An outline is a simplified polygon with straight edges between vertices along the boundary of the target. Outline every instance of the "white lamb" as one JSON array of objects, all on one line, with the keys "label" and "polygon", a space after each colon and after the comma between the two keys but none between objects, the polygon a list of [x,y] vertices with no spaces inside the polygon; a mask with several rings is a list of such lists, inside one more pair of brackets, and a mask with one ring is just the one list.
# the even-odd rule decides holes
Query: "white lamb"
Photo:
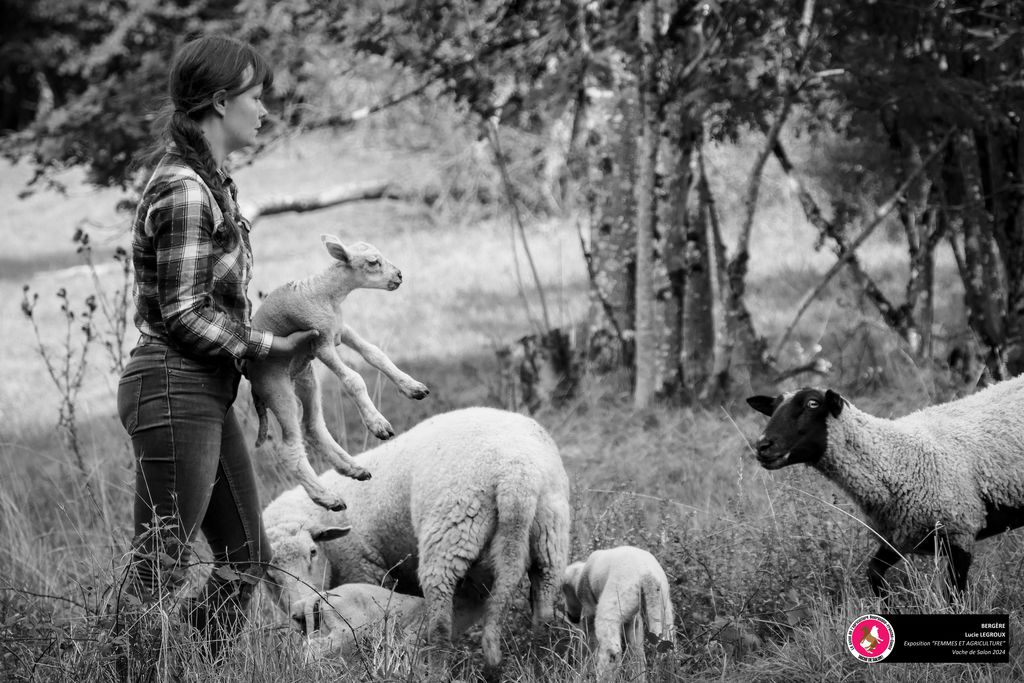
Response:
[{"label": "white lamb", "polygon": [[950,558],[949,575],[956,593],[965,590],[975,541],[1024,525],[1024,378],[1014,378],[958,400],[926,408],[897,419],[879,418],[860,411],[835,391],[807,388],[775,397],[755,396],[747,399],[750,406],[771,417],[757,443],[757,458],[763,467],[772,470],[799,463],[811,465],[845,490],[858,504],[884,539],[868,565],[868,579],[875,594],[884,595],[885,571],[907,553],[931,553],[937,545]]},{"label": "white lamb", "polygon": [[283,336],[306,328],[320,332],[313,355],[267,359],[248,363],[254,405],[260,419],[256,446],[262,445],[267,433],[267,406],[276,415],[282,431],[281,455],[315,502],[332,510],[343,510],[346,502],[337,491],[328,491],[322,486],[309,462],[303,441],[326,457],[340,473],[364,481],[371,473],[358,465],[349,453],[333,439],[324,422],[320,392],[311,359],[318,358],[339,377],[344,390],[356,403],[364,423],[376,437],[386,439],[394,435],[393,427],[374,406],[362,377],[342,362],[335,346],[341,342],[357,351],[367,362],[384,373],[408,398],[423,399],[429,392],[426,386],[400,370],[379,348],[364,340],[342,320],[341,303],[350,292],[358,288],[394,290],[402,283],[402,273],[370,244],[358,243],[346,247],[333,235],[321,235],[326,249],[335,260],[326,270],[303,280],[290,282],[273,290],[253,316],[252,327]]},{"label": "white lamb", "polygon": [[568,619],[574,623],[582,623],[592,648],[596,641],[598,676],[606,676],[623,651],[623,639],[628,652],[632,652],[640,663],[645,666],[643,643],[648,632],[666,644],[674,643],[674,618],[667,577],[657,559],[648,551],[632,546],[619,546],[614,548],[595,550],[586,560],[572,563],[565,570],[562,585]]},{"label": "white lamb", "polygon": [[[355,655],[360,645],[368,640],[371,646],[381,638],[393,634],[397,640],[415,636],[426,628],[427,609],[425,598],[399,593],[378,585],[362,583],[352,583],[335,587],[323,595],[315,595],[303,611],[314,615],[314,622],[319,621],[316,633],[310,635],[306,645],[306,653],[313,658],[340,656],[347,657]],[[483,616],[480,601],[459,600],[457,595],[453,611],[452,638],[459,636]]]},{"label": "white lamb", "polygon": [[330,586],[356,582],[383,585],[403,593],[422,594],[426,601],[428,639],[435,644],[451,638],[453,596],[477,591],[488,595],[482,642],[485,664],[496,671],[501,659],[499,636],[502,620],[524,573],[529,573],[534,626],[550,620],[568,552],[570,516],[568,480],[556,444],[537,421],[516,413],[481,407],[454,411],[429,418],[400,436],[360,455],[356,460],[374,476],[359,483],[329,471],[320,476],[322,485],[350,501],[347,513],[334,513],[312,503],[300,487],[283,493],[266,508],[263,520],[273,547],[275,567],[267,571],[283,610],[297,620],[306,621],[310,596]]}]

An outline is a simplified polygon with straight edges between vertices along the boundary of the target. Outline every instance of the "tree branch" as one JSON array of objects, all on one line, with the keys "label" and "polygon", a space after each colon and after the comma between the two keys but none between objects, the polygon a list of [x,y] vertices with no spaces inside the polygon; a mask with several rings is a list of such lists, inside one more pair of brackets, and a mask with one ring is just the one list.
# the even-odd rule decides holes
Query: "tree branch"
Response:
[{"label": "tree branch", "polygon": [[821,282],[804,299],[797,313],[777,344],[775,350],[776,354],[781,349],[792,333],[798,322],[810,305],[821,293],[842,267],[855,258],[855,252],[893,210],[914,181],[944,149],[956,128],[950,128],[936,147],[904,181],[899,187],[875,212],[873,220],[850,244],[847,250],[839,255],[836,262],[825,275]]},{"label": "tree branch", "polygon": [[[782,169],[795,184],[799,201],[807,219],[818,231],[823,236],[831,237],[836,243],[837,255],[847,254],[849,250],[849,244],[843,235],[841,227],[826,218],[820,207],[795,172],[793,165],[781,143],[776,139],[773,152]],[[900,326],[899,311],[889,300],[867,272],[863,270],[858,259],[854,255],[849,258],[847,263],[854,278],[867,297],[873,302],[888,324],[896,329]],[[777,357],[782,348],[780,343],[773,350],[772,355]]]},{"label": "tree branch", "polygon": [[[549,333],[552,329],[542,283],[535,265],[528,243],[518,201],[514,194],[501,145],[497,125],[489,119],[485,124],[488,137],[493,147],[507,197],[512,213],[514,228],[518,230],[523,247],[537,290],[543,318],[543,332]],[[515,232],[513,232],[513,257],[515,261],[518,288],[525,305],[528,317],[533,318],[530,314],[529,304],[519,271],[518,261],[515,250]]]},{"label": "tree branch", "polygon": [[306,127],[312,129],[328,127],[342,127],[349,126],[373,114],[397,105],[421,94],[442,78],[438,75],[434,75],[419,85],[403,93],[370,106],[347,112],[340,112],[329,115],[322,120],[318,120]]},{"label": "tree branch", "polygon": [[606,317],[612,326],[623,353],[627,347],[627,342],[612,305],[598,284],[598,278],[593,262],[593,254],[586,244],[578,218],[576,222],[577,233],[585,263],[591,288],[598,300]]}]

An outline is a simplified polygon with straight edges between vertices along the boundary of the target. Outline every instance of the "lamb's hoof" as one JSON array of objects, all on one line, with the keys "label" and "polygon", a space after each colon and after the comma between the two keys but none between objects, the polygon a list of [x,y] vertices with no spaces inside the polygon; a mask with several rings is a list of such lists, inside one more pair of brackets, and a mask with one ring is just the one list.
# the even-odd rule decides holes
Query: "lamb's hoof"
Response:
[{"label": "lamb's hoof", "polygon": [[316,497],[314,499],[317,504],[326,509],[336,512],[347,510],[347,505],[341,498],[329,497]]},{"label": "lamb's hoof", "polygon": [[380,440],[385,440],[389,439],[395,435],[395,433],[392,426],[387,419],[380,417],[380,418],[372,421],[366,424],[367,428]]},{"label": "lamb's hoof", "polygon": [[343,475],[359,481],[364,481],[369,480],[372,476],[370,471],[360,467],[348,467],[344,469],[340,468],[335,468],[339,473]]},{"label": "lamb's hoof", "polygon": [[408,398],[416,400],[420,400],[427,397],[430,392],[427,386],[423,383],[414,381],[414,382],[406,384],[400,387],[401,392]]},{"label": "lamb's hoof", "polygon": [[483,678],[486,683],[499,683],[502,679],[502,669],[500,664],[484,664],[482,675],[483,673]]}]

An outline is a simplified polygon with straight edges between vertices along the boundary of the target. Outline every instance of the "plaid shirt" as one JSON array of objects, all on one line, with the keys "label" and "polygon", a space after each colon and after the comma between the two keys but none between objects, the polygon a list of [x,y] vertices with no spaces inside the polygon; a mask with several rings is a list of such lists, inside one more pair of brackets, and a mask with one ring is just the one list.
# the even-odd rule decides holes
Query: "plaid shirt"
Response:
[{"label": "plaid shirt", "polygon": [[[251,306],[246,291],[251,278],[252,254],[249,239],[250,224],[235,212],[242,236],[232,250],[225,249],[223,242],[223,215],[210,190],[198,175],[172,147],[159,163],[145,190],[133,226],[133,261],[135,276],[136,325],[142,333],[161,339],[186,356],[209,360],[262,359],[269,354],[273,336],[270,332],[255,330],[250,325]],[[229,177],[222,175],[233,199],[236,187]]]}]

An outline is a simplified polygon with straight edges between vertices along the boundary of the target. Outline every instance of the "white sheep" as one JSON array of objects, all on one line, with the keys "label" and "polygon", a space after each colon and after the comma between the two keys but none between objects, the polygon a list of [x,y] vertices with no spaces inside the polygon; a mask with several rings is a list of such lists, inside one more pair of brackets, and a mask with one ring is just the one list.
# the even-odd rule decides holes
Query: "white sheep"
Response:
[{"label": "white sheep", "polygon": [[556,445],[539,423],[523,415],[479,406],[437,415],[356,458],[374,476],[359,484],[330,470],[321,475],[321,484],[350,501],[347,513],[333,513],[312,503],[299,487],[283,493],[264,510],[264,521],[276,560],[267,573],[282,609],[300,622],[308,619],[308,600],[316,591],[346,583],[371,583],[426,597],[428,639],[435,644],[450,639],[454,594],[488,594],[482,641],[485,663],[494,672],[501,661],[499,634],[502,620],[525,571],[529,575],[534,626],[550,620],[568,552],[570,515],[568,480]]},{"label": "white sheep", "polygon": [[648,632],[666,644],[674,643],[674,620],[667,576],[656,558],[648,551],[632,546],[619,546],[614,548],[594,550],[586,560],[569,564],[564,573],[562,584],[567,616],[573,623],[581,623],[592,647],[596,643],[598,676],[605,676],[623,652],[623,643],[641,664],[645,666],[643,643]]},{"label": "white sheep", "polygon": [[771,470],[798,463],[810,464],[848,493],[854,499],[884,540],[868,564],[868,579],[875,594],[884,595],[884,572],[908,553],[931,553],[937,545],[949,558],[949,576],[957,593],[965,589],[975,541],[1024,524],[1024,377],[997,384],[967,397],[923,409],[897,419],[884,419],[861,412],[835,391],[807,388],[775,397],[755,396],[747,399],[751,407],[771,417],[757,443],[757,458],[763,467]]},{"label": "white sheep", "polygon": [[[312,604],[303,608],[304,612],[313,614],[318,625],[307,641],[305,653],[312,658],[335,657],[350,657],[357,654],[360,643],[393,634],[397,641],[420,634],[426,627],[427,610],[424,598],[400,593],[378,585],[363,583],[353,583],[338,586],[321,595],[311,597]],[[456,596],[453,612],[452,637],[458,637],[483,616],[482,602],[461,600]]]},{"label": "white sheep", "polygon": [[377,347],[364,340],[342,320],[341,303],[351,291],[361,288],[394,290],[402,283],[402,273],[370,244],[357,243],[347,247],[332,235],[321,235],[323,243],[334,261],[327,269],[303,280],[290,282],[271,291],[252,318],[252,327],[283,336],[303,329],[315,329],[320,333],[312,355],[265,359],[248,363],[248,373],[255,407],[260,419],[256,446],[262,445],[267,433],[267,406],[276,415],[282,431],[281,456],[315,502],[332,510],[343,510],[346,502],[339,494],[323,488],[309,462],[303,441],[320,453],[342,474],[362,481],[370,476],[330,434],[324,422],[320,392],[311,359],[317,357],[338,376],[345,391],[356,402],[363,422],[376,437],[386,439],[394,435],[393,427],[374,406],[362,377],[342,362],[335,346],[341,342],[357,351],[365,360],[385,374],[408,398],[423,399],[429,392],[426,386],[402,371]]}]

